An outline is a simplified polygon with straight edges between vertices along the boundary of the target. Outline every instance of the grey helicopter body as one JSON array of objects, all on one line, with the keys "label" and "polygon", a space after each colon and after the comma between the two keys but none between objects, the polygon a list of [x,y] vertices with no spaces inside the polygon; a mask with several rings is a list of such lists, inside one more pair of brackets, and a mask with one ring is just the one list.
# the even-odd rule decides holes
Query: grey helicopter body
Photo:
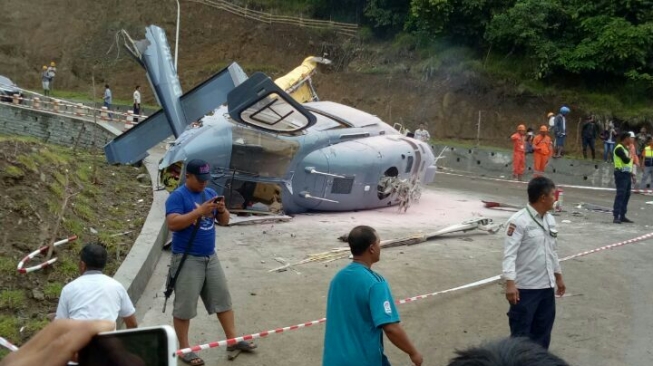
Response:
[{"label": "grey helicopter body", "polygon": [[317,62],[324,62],[319,58],[309,58],[286,79],[273,81],[259,72],[247,78],[237,64],[233,64],[186,94],[182,95],[163,32],[159,27],[147,27],[147,40],[138,42],[128,49],[146,69],[148,77],[163,109],[119,137],[104,148],[110,163],[133,163],[143,158],[149,148],[171,134],[176,136],[159,165],[161,182],[170,190],[184,182],[184,163],[197,157],[211,164],[211,187],[224,196],[230,209],[282,211],[291,214],[309,211],[346,211],[375,208],[401,204],[405,210],[412,200],[419,200],[419,185],[432,183],[436,172],[435,159],[429,144],[404,135],[377,117],[352,107],[329,101],[318,101],[310,79]]}]

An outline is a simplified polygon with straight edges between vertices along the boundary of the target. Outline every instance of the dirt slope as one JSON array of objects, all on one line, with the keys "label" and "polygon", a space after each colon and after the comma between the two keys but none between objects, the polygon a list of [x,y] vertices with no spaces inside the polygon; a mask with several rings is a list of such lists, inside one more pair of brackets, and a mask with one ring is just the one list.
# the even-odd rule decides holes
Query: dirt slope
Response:
[{"label": "dirt slope", "polygon": [[[321,31],[310,31],[295,27],[260,23],[189,1],[181,1],[182,7],[179,65],[181,84],[187,90],[235,60],[248,71],[263,71],[275,78],[298,65],[306,55],[328,53],[335,66],[321,71],[315,81],[321,98],[347,103],[375,114],[389,122],[400,122],[414,128],[418,122],[426,122],[434,137],[475,141],[478,133],[477,122],[481,110],[481,140],[483,144],[507,145],[507,137],[516,124],[523,123],[536,127],[543,123],[545,113],[558,107],[562,101],[541,99],[520,95],[510,87],[491,84],[471,70],[432,74],[427,81],[411,70],[417,67],[409,54],[393,52],[375,45]],[[6,74],[22,85],[38,89],[40,67],[51,60],[57,61],[58,74],[53,88],[72,89],[91,94],[91,75],[95,76],[98,95],[102,92],[102,84],[111,83],[115,98],[130,100],[134,84],[142,84],[145,102],[153,102],[143,70],[122,51],[118,55],[115,40],[116,31],[124,28],[136,39],[142,38],[145,25],[156,24],[166,29],[170,44],[174,45],[175,1],[138,0],[130,1],[117,0],[95,1],[71,0],[64,3],[51,0],[35,0],[31,7],[17,0],[5,0],[0,18],[0,74]],[[571,119],[576,122],[581,113],[571,114]]]},{"label": "dirt slope", "polygon": [[[27,339],[47,323],[47,314],[56,310],[57,301],[63,285],[78,276],[79,251],[84,244],[91,241],[103,243],[109,251],[109,259],[105,273],[114,274],[139,233],[152,201],[150,182],[139,183],[136,178],[139,174],[146,173],[145,169],[126,166],[107,166],[102,155],[85,151],[73,153],[72,149],[40,143],[33,139],[0,137],[0,335],[18,344]],[[55,239],[62,239],[74,235],[78,235],[77,241],[57,247],[54,256],[59,258],[50,268],[24,274],[16,273],[17,263],[28,254]],[[44,261],[42,256],[26,263],[25,267],[35,266]],[[65,198],[69,198],[60,222],[59,218]]]}]

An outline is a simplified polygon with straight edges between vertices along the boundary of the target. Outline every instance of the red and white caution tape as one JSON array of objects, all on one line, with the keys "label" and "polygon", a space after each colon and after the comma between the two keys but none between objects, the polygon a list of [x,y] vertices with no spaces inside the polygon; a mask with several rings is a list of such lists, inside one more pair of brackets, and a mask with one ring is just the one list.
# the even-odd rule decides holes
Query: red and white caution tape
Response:
[{"label": "red and white caution tape", "polygon": [[17,351],[19,348],[4,338],[2,337],[0,337],[0,346],[2,346],[8,349],[13,352]]},{"label": "red and white caution tape", "polygon": [[[31,253],[25,257],[18,263],[17,270],[20,273],[27,273],[35,271],[46,267],[51,265],[57,261],[57,257],[51,259],[38,265],[26,268],[23,268],[26,262],[32,259],[38,255],[47,253],[49,246],[44,246],[39,249]],[[72,236],[70,237],[59,241],[54,243],[55,247],[77,240],[77,236]]]},{"label": "red and white caution tape", "polygon": [[587,251],[565,257],[559,260],[564,261],[579,257],[584,256],[595,253],[601,251],[611,249],[633,243],[648,239],[653,237],[653,233],[649,233],[629,240],[601,247]]},{"label": "red and white caution tape", "polygon": [[219,341],[178,350],[176,354],[180,356],[187,353],[199,351],[217,347],[230,346],[242,341],[247,341],[268,336],[268,335],[282,333],[288,331],[302,328],[326,322],[326,318],[321,318],[321,319],[308,322],[287,327],[270,330],[235,338]]},{"label": "red and white caution tape", "polygon": [[[503,182],[507,182],[523,184],[529,184],[525,181],[518,181],[505,179],[485,177],[481,176],[467,175],[456,173],[439,171],[437,174],[442,174],[461,177],[467,178],[471,178],[490,181]],[[556,184],[557,187],[579,189],[591,190],[600,191],[615,191],[616,188],[605,187],[601,187],[585,186],[578,185]],[[649,195],[653,194],[653,189],[633,189],[632,193],[640,194]]]},{"label": "red and white caution tape", "polygon": [[[227,346],[235,344],[241,341],[251,340],[268,336],[273,334],[277,334],[326,322],[326,317],[321,319],[287,327],[247,335],[240,337],[199,345],[179,350],[175,352],[180,356],[187,353],[200,351],[212,348]],[[477,287],[499,281],[502,276],[498,275],[453,288],[445,290],[403,299],[395,302],[398,304],[410,303],[422,299],[456,291]],[[653,237],[653,233],[649,233],[626,241],[605,246],[566,257],[559,261],[563,261],[591,254],[601,251],[637,242]]]}]

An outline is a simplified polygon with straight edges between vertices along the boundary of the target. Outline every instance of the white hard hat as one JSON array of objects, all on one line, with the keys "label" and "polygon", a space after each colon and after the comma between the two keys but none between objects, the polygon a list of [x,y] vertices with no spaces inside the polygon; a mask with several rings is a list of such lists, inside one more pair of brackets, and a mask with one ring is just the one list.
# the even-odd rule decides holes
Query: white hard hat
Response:
[{"label": "white hard hat", "polygon": [[629,131],[629,134],[631,138],[635,138],[635,133],[633,131]]}]

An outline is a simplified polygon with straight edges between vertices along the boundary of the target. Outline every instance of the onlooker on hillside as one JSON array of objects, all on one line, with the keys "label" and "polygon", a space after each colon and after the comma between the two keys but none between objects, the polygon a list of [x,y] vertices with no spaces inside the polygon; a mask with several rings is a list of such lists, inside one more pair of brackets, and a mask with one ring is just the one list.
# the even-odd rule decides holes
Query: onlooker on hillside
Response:
[{"label": "onlooker on hillside", "polygon": [[430,136],[429,132],[425,129],[425,127],[424,123],[420,123],[418,128],[414,133],[414,138],[424,142],[428,142],[430,140]]},{"label": "onlooker on hillside", "polygon": [[565,141],[567,135],[566,122],[566,116],[570,111],[569,107],[564,106],[560,108],[559,114],[555,118],[555,146],[555,153],[554,158],[561,158],[563,154],[564,147]]},{"label": "onlooker on hillside", "polygon": [[448,366],[569,366],[567,362],[552,354],[542,347],[532,342],[526,338],[521,337],[519,338],[508,338],[498,341],[486,343],[478,347],[471,347],[465,350],[455,352],[457,356],[449,361]]},{"label": "onlooker on hillside", "polygon": [[587,116],[582,126],[582,150],[584,159],[587,159],[587,148],[589,147],[591,151],[593,161],[595,158],[595,145],[596,139],[599,134],[599,127],[595,120],[593,116]]},{"label": "onlooker on hillside", "polygon": [[[111,110],[112,98],[112,93],[108,84],[105,85],[104,99],[103,97],[104,105],[107,109],[107,110]],[[109,118],[112,118],[112,116],[110,112],[109,114]]]},{"label": "onlooker on hillside", "polygon": [[526,134],[525,139],[525,152],[526,154],[530,154],[534,152],[533,142],[534,138],[534,132],[533,128],[529,127]]},{"label": "onlooker on hillside", "polygon": [[[648,136],[646,141],[646,145],[641,155],[641,160],[642,178],[639,184],[639,189],[644,189],[644,188],[653,186],[653,137]],[[647,180],[650,180],[648,184],[647,186]]]},{"label": "onlooker on hillside", "polygon": [[45,64],[42,68],[41,77],[42,81],[43,95],[45,96],[49,96],[50,92],[50,81],[48,73],[48,68]]},{"label": "onlooker on hillside", "polygon": [[604,162],[608,163],[613,161],[613,150],[615,145],[617,134],[613,121],[610,121],[606,129],[605,127],[602,133],[602,138],[604,141]]},{"label": "onlooker on hillside", "polygon": [[53,84],[57,69],[56,70],[56,65],[54,61],[52,61],[47,69],[47,73],[49,81],[49,86],[50,94],[53,90]]},{"label": "onlooker on hillside", "polygon": [[136,84],[135,89],[133,95],[133,111],[134,115],[133,122],[138,123],[139,121],[138,115],[139,116],[140,115],[141,103],[141,95],[139,90],[141,86],[137,85]]},{"label": "onlooker on hillside", "polygon": [[636,152],[638,156],[640,156],[644,150],[647,144],[646,143],[647,137],[650,135],[647,135],[647,131],[645,127],[641,127],[640,131],[636,136]]},{"label": "onlooker on hillside", "polygon": [[116,280],[102,273],[107,261],[107,250],[99,244],[92,243],[84,246],[80,254],[79,269],[82,275],[65,286],[62,290],[57,309],[55,319],[100,320],[116,321],[119,317],[123,319],[127,328],[136,328],[137,324],[134,307],[124,287]]}]

